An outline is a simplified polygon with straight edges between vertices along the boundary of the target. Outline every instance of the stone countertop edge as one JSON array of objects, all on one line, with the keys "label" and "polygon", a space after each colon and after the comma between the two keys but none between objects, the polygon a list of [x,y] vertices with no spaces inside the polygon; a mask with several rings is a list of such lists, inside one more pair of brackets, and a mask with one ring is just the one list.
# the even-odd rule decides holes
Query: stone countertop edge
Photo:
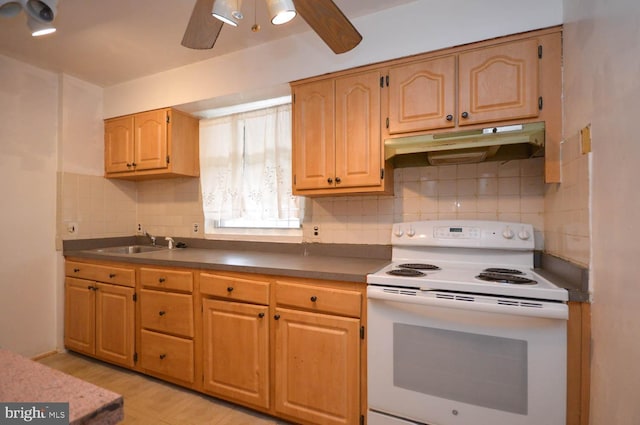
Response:
[{"label": "stone countertop edge", "polygon": [[69,425],[112,425],[124,420],[123,397],[119,394],[66,374],[7,350],[0,349],[0,361],[2,365],[2,378],[0,382],[0,399],[4,402],[46,403],[61,402],[69,403]]}]

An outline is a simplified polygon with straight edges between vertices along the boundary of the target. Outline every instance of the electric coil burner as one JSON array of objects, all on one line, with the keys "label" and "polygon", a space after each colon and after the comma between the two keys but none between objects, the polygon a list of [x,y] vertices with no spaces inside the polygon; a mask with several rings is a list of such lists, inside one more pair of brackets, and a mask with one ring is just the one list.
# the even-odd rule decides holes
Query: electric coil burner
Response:
[{"label": "electric coil burner", "polygon": [[[532,285],[537,283],[536,281],[528,278],[517,275],[503,273],[493,272],[481,272],[476,278],[484,281],[504,283],[508,284],[527,285]],[[521,271],[517,273],[522,274]]]}]

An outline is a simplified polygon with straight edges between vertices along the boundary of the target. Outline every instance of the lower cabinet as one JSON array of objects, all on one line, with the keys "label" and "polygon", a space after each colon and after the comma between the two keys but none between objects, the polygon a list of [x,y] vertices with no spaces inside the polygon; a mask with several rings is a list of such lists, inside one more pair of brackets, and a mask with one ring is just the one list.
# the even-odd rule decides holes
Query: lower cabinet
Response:
[{"label": "lower cabinet", "polygon": [[[65,312],[64,343],[66,348],[99,358],[108,362],[128,367],[134,367],[135,306],[134,301],[135,288],[105,283],[83,277],[97,277],[96,269],[90,265],[77,263],[72,265],[67,264],[67,276],[65,280]],[[119,270],[113,269],[107,275],[120,276]],[[132,275],[133,270],[124,270]],[[80,277],[69,277],[70,274]]]},{"label": "lower cabinet", "polygon": [[359,336],[360,320],[355,318],[349,318],[281,308],[277,308],[275,312],[275,410],[280,413],[315,424],[339,425],[358,424],[360,415],[360,340]]}]

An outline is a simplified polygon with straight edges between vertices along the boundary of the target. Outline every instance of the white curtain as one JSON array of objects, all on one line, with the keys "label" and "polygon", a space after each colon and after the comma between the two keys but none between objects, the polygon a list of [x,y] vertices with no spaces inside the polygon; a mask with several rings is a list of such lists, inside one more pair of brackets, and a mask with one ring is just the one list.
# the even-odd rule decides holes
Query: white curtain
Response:
[{"label": "white curtain", "polygon": [[297,222],[300,214],[299,200],[291,194],[291,104],[279,106],[200,122],[200,141],[201,181],[205,219],[205,233],[212,225],[219,226],[225,223],[234,223],[243,227],[282,227],[281,223],[293,219]]}]

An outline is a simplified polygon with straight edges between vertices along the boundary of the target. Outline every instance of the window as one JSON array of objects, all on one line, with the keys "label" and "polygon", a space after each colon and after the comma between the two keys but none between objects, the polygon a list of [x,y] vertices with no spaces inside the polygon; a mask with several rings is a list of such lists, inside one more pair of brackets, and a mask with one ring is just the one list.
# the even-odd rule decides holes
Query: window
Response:
[{"label": "window", "polygon": [[231,234],[235,236],[242,235],[264,236],[255,239],[280,239],[290,237],[301,238],[301,226],[303,198],[292,196],[291,171],[291,103],[200,121],[200,151],[202,195],[205,220],[205,235],[219,237]]}]

